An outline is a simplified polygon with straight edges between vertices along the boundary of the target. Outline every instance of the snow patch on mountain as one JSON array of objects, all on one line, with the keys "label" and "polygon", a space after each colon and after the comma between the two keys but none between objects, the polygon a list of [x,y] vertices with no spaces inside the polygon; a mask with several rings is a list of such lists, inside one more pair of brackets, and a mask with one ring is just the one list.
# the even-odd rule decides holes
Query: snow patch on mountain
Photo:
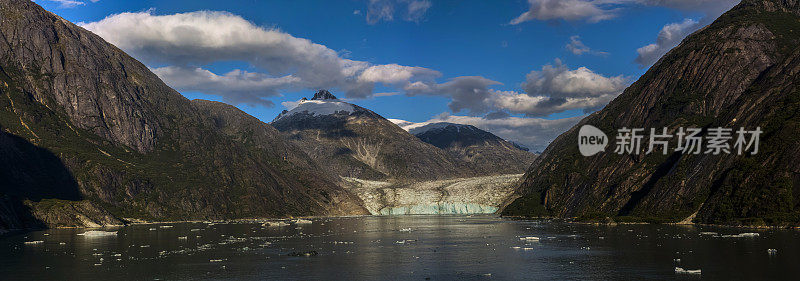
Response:
[{"label": "snow patch on mountain", "polygon": [[417,123],[403,120],[399,119],[387,119],[412,134],[416,135],[432,130],[437,129],[441,129],[445,128],[449,126],[455,126],[458,130],[466,128],[472,129],[473,126],[465,124],[461,124],[446,122],[423,122]]},{"label": "snow patch on mountain", "polygon": [[348,114],[354,112],[355,108],[352,104],[338,100],[330,99],[324,99],[322,100],[302,100],[293,108],[287,111],[282,112],[275,120],[276,120],[299,113],[304,113],[316,116],[329,115],[339,113],[344,113]]}]

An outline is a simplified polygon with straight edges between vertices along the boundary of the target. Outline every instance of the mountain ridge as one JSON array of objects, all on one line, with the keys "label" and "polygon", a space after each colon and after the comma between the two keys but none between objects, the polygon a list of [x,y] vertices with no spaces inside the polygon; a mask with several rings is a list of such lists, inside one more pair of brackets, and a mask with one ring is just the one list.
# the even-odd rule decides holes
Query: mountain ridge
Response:
[{"label": "mountain ridge", "polygon": [[[639,79],[603,109],[590,115],[552,142],[527,172],[514,197],[503,211],[503,215],[579,217],[593,219],[611,218],[669,222],[678,222],[690,217],[697,223],[760,225],[793,225],[799,222],[800,168],[794,159],[800,158],[798,115],[800,111],[796,74],[800,66],[800,52],[796,46],[800,40],[799,6],[797,1],[755,1],[745,0],[709,25],[690,35],[664,56]],[[764,128],[760,152],[752,156],[720,155],[692,155],[675,152],[668,155],[619,155],[607,152],[589,157],[580,156],[576,148],[577,130],[587,123],[608,133],[620,128],[668,128],[673,135],[678,127],[727,127]]]}]

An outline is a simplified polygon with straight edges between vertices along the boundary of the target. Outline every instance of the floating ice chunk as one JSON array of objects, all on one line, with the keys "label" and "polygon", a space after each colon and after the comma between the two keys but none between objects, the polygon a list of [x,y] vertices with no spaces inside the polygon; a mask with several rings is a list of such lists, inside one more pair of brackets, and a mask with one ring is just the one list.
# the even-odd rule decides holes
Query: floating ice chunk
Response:
[{"label": "floating ice chunk", "polygon": [[677,258],[672,260],[676,263],[680,263],[681,261],[681,259],[679,258]]},{"label": "floating ice chunk", "polygon": [[38,240],[34,241],[25,241],[24,244],[27,245],[36,245],[44,243],[44,241]]},{"label": "floating ice chunk", "polygon": [[520,237],[519,239],[522,241],[531,242],[535,242],[540,240],[540,238],[539,237],[529,236],[527,237]]},{"label": "floating ice chunk", "polygon": [[760,233],[739,233],[741,234],[729,235],[723,235],[720,237],[727,238],[753,238],[761,236],[758,234]]},{"label": "floating ice chunk", "polygon": [[510,248],[517,250],[521,249],[522,248],[518,246],[514,246]]},{"label": "floating ice chunk", "polygon": [[691,270],[684,269],[680,267],[675,267],[675,273],[678,274],[691,274],[700,275],[701,273],[701,269]]},{"label": "floating ice chunk", "polygon": [[716,236],[719,234],[716,232],[700,232],[700,235],[707,235]]},{"label": "floating ice chunk", "polygon": [[269,227],[279,227],[288,226],[289,224],[285,222],[281,221],[276,221],[278,222],[266,222],[262,224],[262,226]]},{"label": "floating ice chunk", "polygon": [[210,260],[208,261],[213,263],[216,262],[221,262],[224,260],[220,259],[212,259]]},{"label": "floating ice chunk", "polygon": [[200,231],[203,229],[198,229],[197,228],[189,230],[192,232]]},{"label": "floating ice chunk", "polygon": [[530,251],[534,249],[532,248],[527,247],[522,249],[525,251]]},{"label": "floating ice chunk", "polygon": [[177,238],[180,240],[186,240],[189,238],[186,236],[181,236]]},{"label": "floating ice chunk", "polygon": [[770,256],[778,254],[777,253],[777,249],[774,249],[770,248],[772,249],[767,249],[767,252]]},{"label": "floating ice chunk", "polygon": [[314,221],[303,219],[297,219],[293,221],[296,224],[312,224],[313,222]]},{"label": "floating ice chunk", "polygon": [[91,230],[83,233],[78,234],[76,235],[87,237],[105,237],[116,236],[118,232],[114,231],[105,231]]},{"label": "floating ice chunk", "polygon": [[66,245],[66,243],[64,242],[60,242],[59,245]]},{"label": "floating ice chunk", "polygon": [[413,230],[410,228],[404,228],[399,230],[401,232],[410,232]]},{"label": "floating ice chunk", "polygon": [[173,226],[171,225],[163,225],[159,227],[163,229],[169,228],[173,228]]}]

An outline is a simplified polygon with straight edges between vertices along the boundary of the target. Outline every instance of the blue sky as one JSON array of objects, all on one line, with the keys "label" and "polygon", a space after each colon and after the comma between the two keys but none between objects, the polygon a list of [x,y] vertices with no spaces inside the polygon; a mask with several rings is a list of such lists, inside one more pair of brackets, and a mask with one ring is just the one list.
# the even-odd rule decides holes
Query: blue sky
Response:
[{"label": "blue sky", "polygon": [[[539,150],[587,113],[600,108],[646,71],[650,64],[689,33],[708,23],[734,4],[733,0],[708,1],[592,0],[469,1],[384,0],[362,1],[235,1],[60,1],[38,0],[43,7],[100,35],[151,67],[163,80],[189,98],[201,98],[228,102],[269,123],[288,103],[313,94],[313,89],[327,87],[338,96],[373,110],[386,117],[418,122],[436,120],[469,123]],[[197,68],[220,76],[237,69],[250,74],[232,76],[217,83],[198,83]],[[200,25],[198,33],[208,32],[208,36],[183,35],[171,38],[162,38],[164,30],[173,32],[182,25]],[[261,37],[288,36],[296,42],[284,46],[250,41],[264,31],[276,31]],[[394,66],[378,74],[413,73],[411,78],[403,77],[391,80],[364,74],[370,66]],[[252,32],[229,42],[216,42],[223,32]],[[303,58],[310,47],[297,38],[322,46],[308,61]],[[355,74],[338,68],[343,60],[358,62]],[[205,49],[189,47],[193,40],[215,41]],[[225,29],[229,22],[240,24],[246,29]],[[201,13],[197,11],[222,11],[226,14]],[[131,13],[136,16],[122,17],[119,13]],[[152,21],[149,26],[140,21]]]}]

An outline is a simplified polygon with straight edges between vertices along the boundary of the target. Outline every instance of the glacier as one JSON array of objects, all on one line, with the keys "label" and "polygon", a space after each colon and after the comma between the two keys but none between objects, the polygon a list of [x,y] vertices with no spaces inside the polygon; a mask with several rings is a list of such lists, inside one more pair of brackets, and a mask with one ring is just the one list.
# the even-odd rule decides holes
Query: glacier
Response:
[{"label": "glacier", "polygon": [[354,178],[343,178],[347,190],[360,198],[364,202],[365,206],[372,215],[403,215],[426,214],[488,214],[495,213],[512,192],[522,174],[489,176],[418,182],[390,182],[365,180]]}]

